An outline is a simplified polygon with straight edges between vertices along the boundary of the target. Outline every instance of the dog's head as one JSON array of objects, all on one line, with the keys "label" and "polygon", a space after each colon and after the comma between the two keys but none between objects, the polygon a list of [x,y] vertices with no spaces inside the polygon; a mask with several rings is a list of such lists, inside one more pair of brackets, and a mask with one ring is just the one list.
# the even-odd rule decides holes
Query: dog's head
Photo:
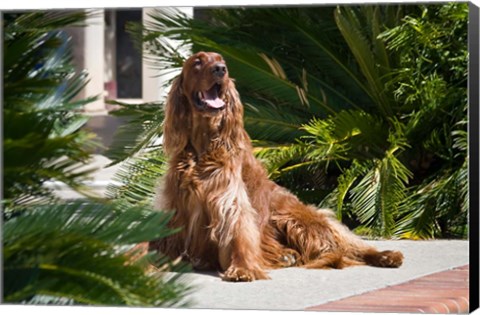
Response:
[{"label": "dog's head", "polygon": [[230,81],[226,64],[221,55],[213,52],[198,52],[186,60],[183,66],[180,81],[181,87],[184,95],[194,110],[207,114],[216,114],[224,110],[227,105],[226,92],[228,88]]},{"label": "dog's head", "polygon": [[243,129],[243,110],[237,90],[233,81],[230,77],[226,63],[220,54],[212,52],[198,52],[186,60],[183,65],[181,74],[175,79],[169,94],[165,108],[164,137],[164,149],[171,154],[180,152],[185,146],[187,142],[196,136],[192,125],[198,125],[201,120],[204,125],[208,125],[210,130],[214,130],[225,139],[230,138],[230,143],[238,142]]}]

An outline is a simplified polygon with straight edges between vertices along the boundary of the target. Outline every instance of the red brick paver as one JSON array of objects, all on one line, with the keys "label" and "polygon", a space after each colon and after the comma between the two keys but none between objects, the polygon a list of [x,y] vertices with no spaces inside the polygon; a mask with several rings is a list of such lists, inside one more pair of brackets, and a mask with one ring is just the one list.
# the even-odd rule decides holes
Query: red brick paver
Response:
[{"label": "red brick paver", "polygon": [[318,311],[372,312],[419,313],[468,313],[469,309],[469,265],[465,265],[451,270],[440,272],[419,278],[397,285],[392,286],[320,305],[307,308],[307,310]]}]

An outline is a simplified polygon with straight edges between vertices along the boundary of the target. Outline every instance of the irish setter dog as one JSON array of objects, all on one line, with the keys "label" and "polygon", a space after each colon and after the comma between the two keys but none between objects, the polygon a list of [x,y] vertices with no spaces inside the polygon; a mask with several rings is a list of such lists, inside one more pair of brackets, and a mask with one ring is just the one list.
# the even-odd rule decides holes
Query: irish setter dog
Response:
[{"label": "irish setter dog", "polygon": [[179,232],[166,238],[149,243],[150,250],[157,250],[173,258],[182,257],[190,262],[194,268],[219,270],[224,281],[251,281],[259,279],[268,279],[266,269],[294,266],[302,266],[308,268],[342,268],[354,265],[368,265],[380,267],[400,267],[404,256],[398,251],[378,251],[355,235],[333,217],[330,211],[303,204],[296,196],[267,178],[267,174],[261,163],[253,155],[251,141],[243,126],[243,107],[233,81],[229,76],[227,65],[220,54],[209,52],[199,52],[190,57],[184,64],[181,75],[175,79],[167,100],[165,110],[163,148],[169,160],[167,173],[157,191],[155,208],[175,211],[169,225],[174,228],[181,228]]}]

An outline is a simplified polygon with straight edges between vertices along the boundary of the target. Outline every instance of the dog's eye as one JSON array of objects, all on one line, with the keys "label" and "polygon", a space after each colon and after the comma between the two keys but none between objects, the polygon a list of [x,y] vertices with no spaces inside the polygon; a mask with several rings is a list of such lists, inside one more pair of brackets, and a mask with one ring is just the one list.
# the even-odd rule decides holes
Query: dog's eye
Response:
[{"label": "dog's eye", "polygon": [[201,66],[202,64],[202,63],[201,59],[195,59],[194,64],[196,66]]}]

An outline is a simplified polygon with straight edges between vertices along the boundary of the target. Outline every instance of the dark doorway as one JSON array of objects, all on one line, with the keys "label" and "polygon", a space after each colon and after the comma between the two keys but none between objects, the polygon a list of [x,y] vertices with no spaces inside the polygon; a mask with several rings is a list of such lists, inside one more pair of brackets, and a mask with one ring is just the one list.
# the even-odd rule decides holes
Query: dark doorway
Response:
[{"label": "dark doorway", "polygon": [[120,10],[116,11],[116,68],[117,90],[117,98],[142,98],[142,57],[140,51],[134,45],[130,34],[126,31],[126,26],[128,22],[142,23],[142,9],[138,10]]}]

